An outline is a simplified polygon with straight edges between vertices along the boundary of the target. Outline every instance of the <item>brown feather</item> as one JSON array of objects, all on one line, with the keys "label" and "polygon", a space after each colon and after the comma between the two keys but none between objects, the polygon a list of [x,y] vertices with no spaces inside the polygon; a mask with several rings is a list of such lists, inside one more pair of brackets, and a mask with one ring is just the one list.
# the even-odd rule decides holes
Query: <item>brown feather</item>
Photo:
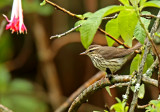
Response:
[{"label": "brown feather", "polygon": [[94,49],[94,51],[100,54],[106,59],[120,58],[123,57],[127,56],[133,53],[134,53],[135,50],[140,48],[141,46],[141,44],[139,43],[137,44],[133,47],[129,49],[121,48],[112,47],[97,45],[91,45],[89,46],[89,50],[86,51],[89,51]]},{"label": "brown feather", "polygon": [[134,53],[134,50],[132,49],[116,48],[114,47],[103,46],[97,50],[98,53],[102,55],[105,59],[109,59],[118,58],[124,57],[133,53]]}]

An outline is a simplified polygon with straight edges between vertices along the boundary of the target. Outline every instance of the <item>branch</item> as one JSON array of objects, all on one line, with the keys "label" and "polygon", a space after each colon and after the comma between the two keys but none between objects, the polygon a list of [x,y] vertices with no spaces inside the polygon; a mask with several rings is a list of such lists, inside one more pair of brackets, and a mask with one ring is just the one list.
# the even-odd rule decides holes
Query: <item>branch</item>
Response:
[{"label": "branch", "polygon": [[115,38],[103,30],[104,29],[98,28],[99,31],[103,33],[107,36],[114,40],[116,42],[120,45],[124,46],[126,48],[130,48],[130,47],[119,40]]},{"label": "branch", "polygon": [[81,92],[87,88],[92,84],[95,83],[95,82],[103,77],[105,77],[106,73],[104,72],[99,72],[96,74],[86,82],[72,94],[60,107],[55,110],[55,112],[62,112],[66,110],[71,104],[74,100]]},{"label": "branch", "polygon": [[[90,95],[91,95],[97,91],[107,86],[112,85],[117,83],[128,82],[131,80],[131,75],[114,75],[112,80],[110,82],[108,79],[104,78],[98,81],[91,85],[80,94],[74,101],[70,107],[68,112],[76,112],[82,103],[86,102],[86,101]],[[143,76],[142,78],[142,82],[143,81],[147,83],[151,84],[157,87],[158,85],[158,84],[157,80],[149,78],[150,77]]]},{"label": "branch", "polygon": [[[159,21],[156,21],[160,19],[159,18],[156,20],[151,30],[151,35],[150,37],[149,33],[142,22],[138,13],[137,11],[138,18],[141,24],[141,25],[145,31],[147,36],[147,42],[144,53],[141,63],[139,67],[138,73],[137,76],[137,84],[139,84],[140,86],[141,81],[142,75],[141,75],[143,72],[144,65],[147,57],[147,53],[148,54],[151,47],[151,43],[153,42],[150,43],[151,38],[153,38],[154,34],[155,33],[158,26],[157,22]],[[139,91],[136,91],[133,96],[132,103],[131,101],[131,106],[129,112],[134,112],[136,106],[138,101],[138,95]],[[158,15],[159,17],[159,14]]]},{"label": "branch", "polygon": [[[45,0],[45,2],[57,8],[57,9],[62,11],[66,13],[71,16],[81,20],[83,19],[81,18],[75,14],[67,10],[52,2],[48,0]],[[103,30],[104,29],[98,28],[98,30],[104,34],[112,39],[119,44],[125,47],[126,48],[130,48],[130,47],[126,45],[122,42],[112,36]]]}]

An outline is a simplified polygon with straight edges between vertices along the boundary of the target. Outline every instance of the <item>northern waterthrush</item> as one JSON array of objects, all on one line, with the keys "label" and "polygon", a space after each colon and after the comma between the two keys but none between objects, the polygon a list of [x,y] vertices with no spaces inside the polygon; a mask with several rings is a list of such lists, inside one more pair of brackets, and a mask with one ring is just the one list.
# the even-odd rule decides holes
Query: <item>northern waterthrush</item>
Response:
[{"label": "northern waterthrush", "polygon": [[85,55],[85,54],[89,56],[90,57],[92,61],[94,66],[100,70],[102,71],[106,71],[108,76],[109,75],[110,75],[114,73],[120,69],[127,60],[129,55],[133,54],[136,49],[140,48],[141,45],[139,43],[134,47],[129,49],[121,48],[112,47],[97,45],[90,45],[88,49],[84,52],[79,55]]}]

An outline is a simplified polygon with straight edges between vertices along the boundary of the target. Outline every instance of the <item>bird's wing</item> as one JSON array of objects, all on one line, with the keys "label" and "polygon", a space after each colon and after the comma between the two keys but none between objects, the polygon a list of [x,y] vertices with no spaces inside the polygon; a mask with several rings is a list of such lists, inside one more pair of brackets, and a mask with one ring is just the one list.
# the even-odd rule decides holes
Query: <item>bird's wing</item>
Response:
[{"label": "bird's wing", "polygon": [[98,51],[100,55],[101,54],[105,59],[109,59],[118,58],[124,57],[134,52],[135,51],[131,49],[119,48],[105,46],[103,48]]}]

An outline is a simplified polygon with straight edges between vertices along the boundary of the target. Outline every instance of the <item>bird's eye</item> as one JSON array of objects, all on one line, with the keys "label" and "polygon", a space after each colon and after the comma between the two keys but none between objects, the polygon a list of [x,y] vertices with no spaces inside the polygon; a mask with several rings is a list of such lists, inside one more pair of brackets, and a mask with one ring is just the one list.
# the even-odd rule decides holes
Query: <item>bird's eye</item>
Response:
[{"label": "bird's eye", "polygon": [[88,52],[93,52],[95,50],[91,50]]}]

